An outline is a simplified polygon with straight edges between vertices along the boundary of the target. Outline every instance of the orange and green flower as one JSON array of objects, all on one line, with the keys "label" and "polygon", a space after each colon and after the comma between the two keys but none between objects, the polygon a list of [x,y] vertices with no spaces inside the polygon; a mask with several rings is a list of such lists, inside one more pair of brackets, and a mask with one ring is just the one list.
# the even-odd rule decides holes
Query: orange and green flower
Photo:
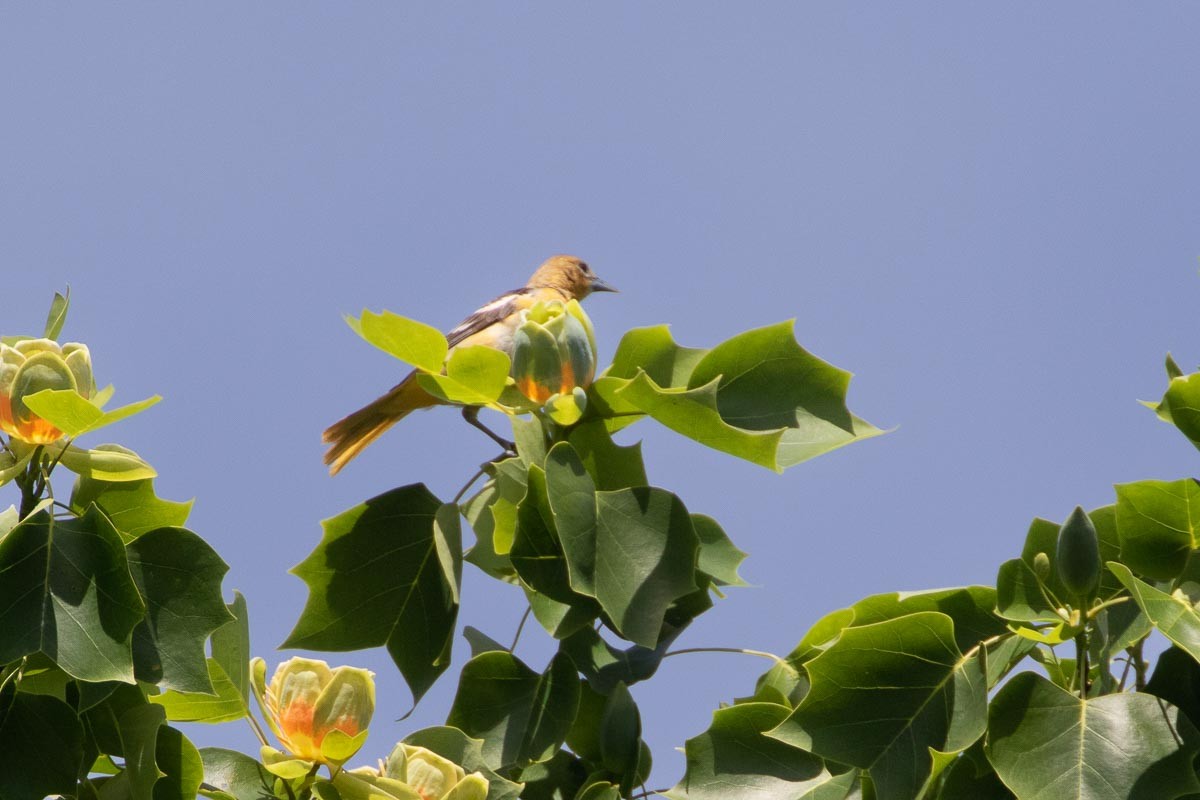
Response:
[{"label": "orange and green flower", "polygon": [[90,355],[87,346],[77,343],[60,344],[50,339],[19,339],[12,345],[0,344],[0,430],[21,441],[34,445],[51,444],[64,436],[63,431],[33,412],[24,402],[25,398],[44,390],[72,390],[88,401],[96,395]]},{"label": "orange and green flower", "polygon": [[286,751],[298,759],[339,767],[360,749],[366,738],[375,703],[375,688],[372,673],[368,670],[344,666],[331,669],[325,661],[295,657],[279,665],[269,684],[265,683],[266,664],[262,659],[253,659],[252,670],[256,693],[268,723]]},{"label": "orange and green flower", "polygon": [[514,336],[511,374],[518,389],[526,398],[545,407],[550,417],[561,424],[568,425],[578,421],[586,408],[586,387],[590,385],[594,376],[597,358],[595,340],[591,322],[576,300],[564,303],[558,301],[540,302],[522,313],[522,320]]}]

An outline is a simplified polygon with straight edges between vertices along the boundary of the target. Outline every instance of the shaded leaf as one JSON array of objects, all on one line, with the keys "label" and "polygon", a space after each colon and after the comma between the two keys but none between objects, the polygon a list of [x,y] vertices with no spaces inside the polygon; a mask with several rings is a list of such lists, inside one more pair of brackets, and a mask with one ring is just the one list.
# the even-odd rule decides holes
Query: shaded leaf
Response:
[{"label": "shaded leaf", "polygon": [[275,779],[257,760],[240,753],[219,748],[206,747],[199,750],[204,769],[204,781],[238,800],[262,800],[262,798],[275,796],[271,790]]},{"label": "shaded leaf", "polygon": [[17,799],[73,794],[84,755],[84,732],[74,711],[65,703],[52,697],[10,691],[0,692],[0,777],[0,797]]},{"label": "shaded leaf", "polygon": [[618,777],[622,791],[627,792],[635,784],[641,747],[641,724],[640,713],[627,688],[622,684],[617,684],[607,698],[601,718],[599,739],[601,762],[606,769]]},{"label": "shaded leaf", "polygon": [[564,740],[579,703],[579,683],[569,659],[557,656],[540,676],[509,652],[490,651],[474,657],[464,665],[455,697],[446,724],[457,728],[469,737],[483,740],[482,753],[484,760],[493,770],[547,758]]},{"label": "shaded leaf", "polygon": [[1117,485],[1116,522],[1121,545],[1120,561],[1137,573],[1159,580],[1169,580],[1180,574],[1185,568],[1190,551],[1200,546],[1200,484],[1191,479],[1170,482],[1150,480]]},{"label": "shaded leaf", "polygon": [[239,693],[244,706],[248,711],[251,697],[251,684],[249,663],[251,658],[247,604],[243,595],[235,590],[233,603],[227,605],[226,609],[232,617],[233,621],[216,629],[211,636],[212,648],[212,657]]},{"label": "shaded leaf", "polygon": [[145,534],[127,545],[129,569],[147,606],[146,617],[133,632],[134,670],[138,679],[183,692],[212,692],[204,650],[209,634],[233,619],[221,597],[221,582],[228,568],[208,543],[194,533],[182,528],[158,528]]},{"label": "shaded leaf", "polygon": [[120,716],[118,729],[122,744],[122,754],[125,760],[125,771],[129,784],[130,795],[135,800],[149,800],[153,797],[155,785],[162,774],[157,766],[156,751],[160,728],[165,724],[165,713],[162,708],[149,704],[140,704],[126,711]]},{"label": "shaded leaf", "polygon": [[619,684],[630,685],[649,679],[657,670],[673,637],[663,640],[654,648],[647,648],[637,644],[625,649],[619,649],[606,642],[599,632],[589,626],[581,629],[561,641],[560,650],[567,653],[594,689],[607,695]]},{"label": "shaded leaf", "polygon": [[1059,800],[1067,796],[1119,800],[1161,800],[1200,790],[1191,762],[1200,746],[1200,734],[1177,709],[1150,695],[1139,693],[1111,694],[1083,701],[1035,673],[1019,673],[1001,688],[989,708],[987,754],[999,777],[1022,800]]},{"label": "shaded leaf", "polygon": [[964,656],[955,643],[953,620],[940,612],[921,612],[869,625],[847,628],[832,645],[804,665],[810,679],[810,689],[798,707],[770,735],[786,743],[828,759],[869,770],[879,799],[889,800],[913,797],[929,777],[933,766],[930,750],[951,753],[969,747],[984,732],[987,704],[985,663],[980,651]]},{"label": "shaded leaf", "polygon": [[464,627],[462,635],[466,639],[471,650],[471,656],[474,657],[486,652],[498,651],[507,652],[511,652],[509,648],[503,645],[472,626],[468,625]]},{"label": "shaded leaf", "polygon": [[[449,526],[456,513],[437,515],[442,504],[422,485],[417,483],[384,493],[323,522],[324,536],[316,550],[291,571],[308,583],[310,594],[303,613],[283,646],[321,650],[344,651],[385,645],[417,701],[448,666],[456,617],[461,548],[458,529]],[[449,555],[454,575],[448,575],[438,550]]]},{"label": "shaded leaf", "polygon": [[0,543],[0,629],[7,633],[0,638],[0,664],[41,651],[73,677],[88,681],[133,681],[134,674],[130,635],[146,611],[130,573],[123,542],[106,518],[95,509],[78,518],[55,520],[45,509],[23,520]]},{"label": "shaded leaf", "polygon": [[630,446],[616,445],[602,420],[578,424],[571,429],[568,440],[584,464],[598,490],[613,490],[648,485],[640,442]]},{"label": "shaded leaf", "polygon": [[198,750],[178,729],[165,725],[160,728],[155,753],[156,763],[163,774],[154,787],[154,800],[185,800],[196,797],[204,776],[204,766]]},{"label": "shaded leaf", "polygon": [[[687,741],[685,749],[687,768],[682,780],[665,795],[680,800],[784,800],[845,797],[856,778],[852,771],[836,777],[830,773],[820,758],[766,735],[788,716],[788,708],[768,703],[747,703],[716,710],[708,731]],[[814,791],[822,786],[827,790],[824,795],[815,795]]]},{"label": "shaded leaf", "polygon": [[997,776],[993,767],[987,760],[981,744],[976,744],[963,753],[956,761],[947,768],[942,786],[936,796],[940,800],[1015,800],[1014,796]]},{"label": "shaded leaf", "polygon": [[1170,703],[1180,709],[1193,723],[1200,718],[1200,664],[1186,651],[1177,647],[1171,647],[1162,653],[1156,661],[1153,674],[1145,687],[1145,691]]}]

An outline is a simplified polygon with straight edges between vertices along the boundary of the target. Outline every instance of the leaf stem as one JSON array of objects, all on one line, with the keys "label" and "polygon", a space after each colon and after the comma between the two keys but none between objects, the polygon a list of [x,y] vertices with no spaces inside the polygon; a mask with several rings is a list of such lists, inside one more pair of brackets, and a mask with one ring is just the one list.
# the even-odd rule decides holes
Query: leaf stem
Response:
[{"label": "leaf stem", "polygon": [[728,653],[748,655],[769,659],[790,669],[794,669],[786,660],[772,653],[752,649],[719,647],[695,647],[693,648],[686,648],[670,651],[664,654],[663,658],[690,653]]},{"label": "leaf stem", "polygon": [[15,680],[19,683],[21,674],[26,663],[28,657],[23,657],[20,662],[12,667],[11,671],[6,674],[0,682],[0,693],[7,686],[9,682]]},{"label": "leaf stem", "polygon": [[262,746],[271,746],[264,732],[248,707],[247,708],[246,719]]},{"label": "leaf stem", "polygon": [[452,501],[453,505],[458,505],[462,498],[470,488],[480,477],[486,473],[488,467],[493,462],[488,462],[481,465],[478,469],[462,487],[454,497]]},{"label": "leaf stem", "polygon": [[514,652],[526,623],[532,611],[532,606],[528,606],[523,614],[517,628],[512,642],[509,648],[510,653]]},{"label": "leaf stem", "polygon": [[1101,611],[1108,608],[1133,599],[1129,594],[1112,598],[1095,606],[1086,613],[1089,619],[1093,618]]},{"label": "leaf stem", "polygon": [[1143,649],[1145,638],[1139,640],[1132,646],[1128,650],[1133,664],[1135,676],[1135,689],[1138,691],[1144,691],[1146,684],[1146,668],[1148,666],[1143,657]]},{"label": "leaf stem", "polygon": [[1081,699],[1086,700],[1088,692],[1088,678],[1089,674],[1088,655],[1088,635],[1085,627],[1075,638],[1076,649],[1077,685]]}]

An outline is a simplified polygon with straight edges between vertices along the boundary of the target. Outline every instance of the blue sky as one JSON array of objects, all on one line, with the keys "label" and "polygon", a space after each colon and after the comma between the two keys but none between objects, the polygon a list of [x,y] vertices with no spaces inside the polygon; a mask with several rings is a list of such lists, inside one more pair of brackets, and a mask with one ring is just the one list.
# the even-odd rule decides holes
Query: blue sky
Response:
[{"label": "blue sky", "polygon": [[[1113,482],[1193,475],[1196,451],[1134,400],[1159,397],[1168,348],[1186,368],[1199,362],[1200,66],[1195,40],[1200,8],[1190,3],[991,6],[914,4],[560,4],[227,3],[125,7],[27,5],[0,10],[0,330],[36,332],[52,292],[70,283],[75,302],[65,335],[91,344],[98,378],[128,401],[159,391],[165,403],[112,432],[158,467],[160,495],[197,501],[191,524],[232,566],[225,585],[249,597],[255,650],[270,661],[301,610],[306,588],[286,572],[319,541],[318,521],[392,486],[421,480],[448,498],[494,448],[449,412],[410,418],[334,480],[321,467],[320,430],[393,384],[401,369],[351,334],[340,315],[381,306],[447,329],[482,301],[518,284],[549,253],[576,252],[623,292],[588,300],[605,362],[626,328],[668,322],[681,343],[707,347],[740,330],[794,317],[802,345],[853,373],[851,409],[893,432],[775,476],[641,423],[624,436],[643,439],[651,480],[718,520],[750,557],[742,571],[757,588],[733,591],[687,633],[679,646],[741,646],[785,653],[820,615],[874,592],[993,582],[998,563],[1018,553],[1028,521],[1111,502]],[[663,787],[683,771],[675,746],[704,729],[719,702],[748,692],[764,663],[726,654],[670,658],[653,682],[635,688]],[[409,696],[383,651],[324,656],[379,672],[380,710],[365,755],[382,754],[405,732],[443,721],[467,647],[460,641],[454,667],[403,724]],[[522,613],[521,596],[467,568],[462,621],[505,641]],[[242,726],[188,731],[199,743],[256,748]],[[548,637],[531,628],[517,653],[540,669],[551,651]]]}]

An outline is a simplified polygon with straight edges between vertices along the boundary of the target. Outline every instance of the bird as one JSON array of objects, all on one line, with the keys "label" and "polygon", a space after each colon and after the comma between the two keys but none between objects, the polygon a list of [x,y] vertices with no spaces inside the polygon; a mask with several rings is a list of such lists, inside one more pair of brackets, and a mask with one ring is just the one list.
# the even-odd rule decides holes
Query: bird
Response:
[{"label": "bird", "polygon": [[[555,255],[543,262],[523,287],[507,292],[480,307],[445,335],[452,353],[455,347],[488,346],[512,355],[514,335],[521,322],[521,312],[539,302],[581,300],[594,292],[613,292],[617,290],[596,276],[587,263],[572,255]],[[335,475],[377,438],[411,412],[445,403],[420,387],[414,370],[382,396],[331,425],[323,432],[323,441],[329,445],[323,459],[331,475]],[[512,446],[477,420],[479,407],[467,406],[462,413],[467,421],[507,448]]]}]

